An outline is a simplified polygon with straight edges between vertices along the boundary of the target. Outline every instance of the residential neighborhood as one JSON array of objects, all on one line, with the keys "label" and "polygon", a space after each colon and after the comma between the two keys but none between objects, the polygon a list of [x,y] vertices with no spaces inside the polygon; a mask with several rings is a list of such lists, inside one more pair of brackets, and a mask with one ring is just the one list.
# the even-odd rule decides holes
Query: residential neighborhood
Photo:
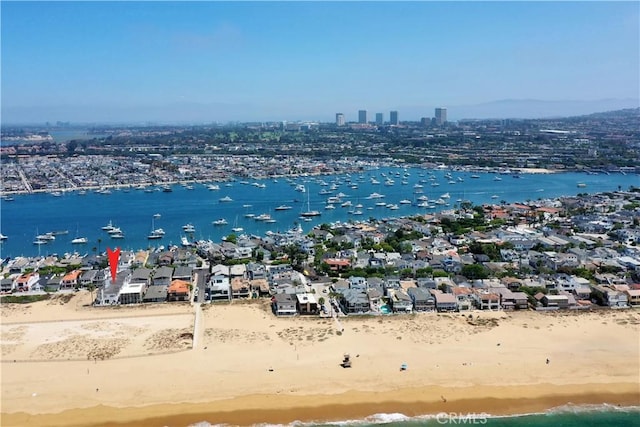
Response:
[{"label": "residential neighborhood", "polygon": [[334,316],[403,314],[418,312],[464,312],[472,310],[586,310],[600,308],[640,308],[640,191],[635,190],[579,196],[526,203],[474,206],[464,203],[457,209],[434,214],[377,221],[323,224],[304,235],[300,228],[261,237],[245,235],[219,243],[201,240],[192,248],[176,247],[155,251],[121,252],[115,282],[108,273],[106,256],[97,255],[30,258],[20,257],[3,261],[0,289],[3,295],[24,295],[37,293],[68,292],[83,288],[93,291],[95,307],[132,304],[174,303],[188,301],[199,303],[229,302],[238,299],[271,298],[274,315]]}]

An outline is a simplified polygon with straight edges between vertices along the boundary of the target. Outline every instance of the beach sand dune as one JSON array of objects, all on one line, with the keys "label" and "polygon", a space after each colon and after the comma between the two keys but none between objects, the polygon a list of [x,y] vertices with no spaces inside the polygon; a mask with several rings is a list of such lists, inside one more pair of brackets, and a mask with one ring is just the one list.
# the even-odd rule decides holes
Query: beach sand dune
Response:
[{"label": "beach sand dune", "polygon": [[[2,307],[2,425],[49,425],[86,425],[88,415],[98,426],[100,422],[121,422],[138,425],[185,425],[203,420],[245,425],[260,422],[290,422],[296,420],[335,420],[355,418],[382,412],[400,412],[411,415],[449,410],[461,410],[502,414],[550,408],[570,402],[589,403],[640,404],[639,380],[640,362],[640,314],[636,311],[600,311],[583,313],[481,312],[446,314],[425,313],[395,316],[356,316],[338,319],[311,317],[276,318],[271,314],[268,302],[218,304],[202,307],[161,305],[152,309],[124,307],[105,311],[70,306],[73,301],[63,305],[31,304],[29,311],[35,314],[43,307],[50,322],[27,322],[21,309]],[[110,358],[86,360],[86,350],[112,352]],[[353,365],[349,370],[340,366],[344,353],[350,354]],[[192,333],[200,334],[198,347],[191,349]],[[195,312],[199,309],[201,325],[194,331]],[[32,363],[12,360],[52,359]],[[95,312],[96,320],[79,320],[89,317]],[[66,357],[85,360],[60,361]],[[86,349],[81,352],[73,349],[74,345]]]}]

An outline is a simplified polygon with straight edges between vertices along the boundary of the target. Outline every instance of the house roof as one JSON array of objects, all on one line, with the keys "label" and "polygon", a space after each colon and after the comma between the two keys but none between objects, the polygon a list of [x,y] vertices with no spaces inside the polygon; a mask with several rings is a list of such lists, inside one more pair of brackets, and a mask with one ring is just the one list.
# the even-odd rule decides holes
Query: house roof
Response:
[{"label": "house roof", "polygon": [[168,293],[176,293],[178,294],[189,293],[189,283],[185,281],[177,279],[172,281],[168,289]]}]

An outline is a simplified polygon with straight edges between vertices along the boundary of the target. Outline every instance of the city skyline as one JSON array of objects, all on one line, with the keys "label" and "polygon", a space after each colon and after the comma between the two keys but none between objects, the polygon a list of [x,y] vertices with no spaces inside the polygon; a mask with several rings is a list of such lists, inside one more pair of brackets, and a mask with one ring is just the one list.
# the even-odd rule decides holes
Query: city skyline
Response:
[{"label": "city skyline", "polygon": [[[520,3],[344,2],[237,3],[219,2],[172,3],[4,2],[2,13],[2,123],[73,121],[78,122],[201,122],[295,120],[333,121],[336,111],[345,111],[345,122],[356,121],[355,113],[364,106],[369,111],[399,111],[403,120],[418,121],[442,104],[448,107],[448,119],[499,117],[531,117],[567,115],[638,106],[640,64],[639,5],[633,2]],[[385,39],[375,43],[381,22],[385,24]]]}]

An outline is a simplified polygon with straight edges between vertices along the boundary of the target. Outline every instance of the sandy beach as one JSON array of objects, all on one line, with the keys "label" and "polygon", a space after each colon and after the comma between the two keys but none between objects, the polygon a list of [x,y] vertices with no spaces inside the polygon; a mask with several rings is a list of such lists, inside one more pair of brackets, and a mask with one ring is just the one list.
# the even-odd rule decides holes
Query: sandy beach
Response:
[{"label": "sandy beach", "polygon": [[[239,425],[362,418],[377,413],[431,414],[443,411],[507,414],[535,412],[567,404],[605,403],[640,406],[640,312],[629,310],[580,313],[492,312],[341,318],[276,318],[271,314],[267,301],[241,301],[204,307],[176,304],[98,309],[85,306],[91,297],[84,291],[67,300],[52,300],[25,305],[1,304],[2,376],[2,426],[143,425],[187,425],[201,421]],[[344,353],[349,353],[354,367],[346,369],[339,366]]]}]

